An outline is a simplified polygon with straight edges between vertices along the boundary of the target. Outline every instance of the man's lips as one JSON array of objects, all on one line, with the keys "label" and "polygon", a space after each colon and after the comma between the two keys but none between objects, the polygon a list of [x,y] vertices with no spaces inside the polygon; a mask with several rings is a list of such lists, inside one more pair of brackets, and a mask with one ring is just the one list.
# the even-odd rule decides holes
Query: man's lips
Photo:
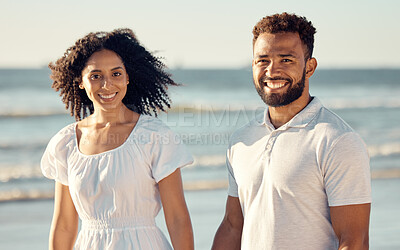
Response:
[{"label": "man's lips", "polygon": [[283,88],[288,85],[291,84],[292,81],[290,79],[282,78],[272,78],[264,77],[260,79],[260,83],[264,84],[262,85],[272,90],[276,90],[282,88]]},{"label": "man's lips", "polygon": [[287,81],[278,80],[280,81],[267,81],[263,83],[269,88],[272,89],[277,89],[281,88],[285,86],[290,83],[287,82]]}]

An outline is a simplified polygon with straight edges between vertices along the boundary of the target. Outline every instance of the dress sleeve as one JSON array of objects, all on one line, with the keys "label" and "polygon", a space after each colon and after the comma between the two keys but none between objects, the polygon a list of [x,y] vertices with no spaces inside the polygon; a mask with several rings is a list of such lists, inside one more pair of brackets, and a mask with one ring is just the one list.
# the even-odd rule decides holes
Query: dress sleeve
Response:
[{"label": "dress sleeve", "polygon": [[53,179],[58,182],[64,185],[68,185],[68,173],[67,158],[67,154],[68,150],[66,146],[66,139],[64,135],[58,133],[52,138],[48,144],[44,153],[41,160],[41,170],[43,174],[46,178]]},{"label": "dress sleeve", "polygon": [[338,206],[356,204],[371,203],[371,182],[369,160],[369,156],[364,143],[358,134],[351,132],[341,136],[332,147],[327,157],[325,169],[325,175],[324,179],[325,183],[325,187],[328,199],[329,206]]},{"label": "dress sleeve", "polygon": [[174,172],[177,169],[193,163],[193,159],[186,146],[181,140],[179,136],[169,129],[165,129],[162,133],[154,133],[152,139],[153,143],[152,158],[151,163],[153,176],[157,183]]}]

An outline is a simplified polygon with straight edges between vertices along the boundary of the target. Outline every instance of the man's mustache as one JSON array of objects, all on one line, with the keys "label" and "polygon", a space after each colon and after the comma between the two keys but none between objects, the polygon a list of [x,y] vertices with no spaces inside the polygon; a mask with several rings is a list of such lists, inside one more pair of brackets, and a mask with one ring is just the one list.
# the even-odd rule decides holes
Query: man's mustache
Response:
[{"label": "man's mustache", "polygon": [[288,81],[286,82],[292,83],[292,80],[290,78],[278,77],[270,77],[264,76],[260,78],[259,81],[259,82],[272,81],[277,80],[281,80]]}]

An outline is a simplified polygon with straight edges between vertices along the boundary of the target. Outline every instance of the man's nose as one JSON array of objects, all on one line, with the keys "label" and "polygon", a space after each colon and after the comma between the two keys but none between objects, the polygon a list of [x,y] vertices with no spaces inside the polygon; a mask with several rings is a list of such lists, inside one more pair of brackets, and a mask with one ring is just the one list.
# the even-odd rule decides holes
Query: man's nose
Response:
[{"label": "man's nose", "polygon": [[271,61],[267,67],[266,70],[265,75],[268,77],[274,77],[280,74],[280,68],[278,63]]}]

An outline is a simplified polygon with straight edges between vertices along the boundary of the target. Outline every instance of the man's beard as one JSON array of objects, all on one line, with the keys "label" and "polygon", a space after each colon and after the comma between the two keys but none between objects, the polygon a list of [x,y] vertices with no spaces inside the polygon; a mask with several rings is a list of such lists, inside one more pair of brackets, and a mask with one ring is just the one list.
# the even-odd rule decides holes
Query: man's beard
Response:
[{"label": "man's beard", "polygon": [[[306,73],[304,68],[302,79],[294,85],[292,79],[279,77],[273,78],[263,77],[259,79],[259,84],[255,84],[256,89],[258,93],[262,99],[268,106],[275,107],[280,107],[285,106],[293,102],[299,98],[302,94],[305,87],[305,77]],[[282,93],[277,93],[267,94],[264,90],[264,80],[284,80],[290,83],[289,89],[285,93],[281,94]]]}]

